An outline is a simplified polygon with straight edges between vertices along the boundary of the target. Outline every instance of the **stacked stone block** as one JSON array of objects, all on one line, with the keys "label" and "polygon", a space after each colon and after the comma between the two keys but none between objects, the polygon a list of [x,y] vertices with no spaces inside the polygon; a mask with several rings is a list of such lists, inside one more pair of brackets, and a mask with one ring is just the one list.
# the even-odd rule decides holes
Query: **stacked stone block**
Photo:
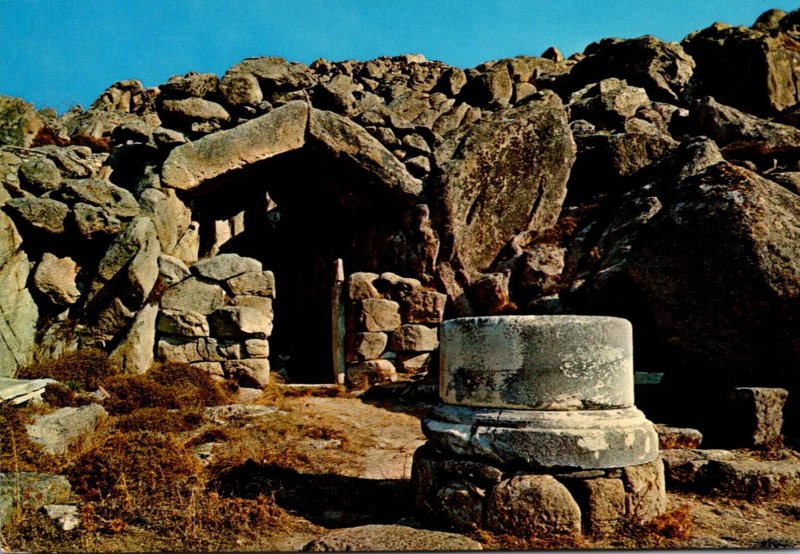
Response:
[{"label": "stacked stone block", "polygon": [[234,379],[243,387],[262,387],[269,382],[269,337],[272,333],[273,321],[272,303],[275,297],[275,284],[272,272],[263,270],[260,261],[231,254],[223,254],[202,260],[185,270],[182,278],[166,289],[161,299],[157,325],[157,351],[159,361],[188,363],[197,366],[219,379]]},{"label": "stacked stone block", "polygon": [[438,329],[443,319],[446,295],[426,288],[416,279],[404,278],[391,273],[379,274],[360,272],[353,274],[348,278],[346,288],[346,381],[351,387],[360,388],[383,382],[393,382],[401,378],[427,372],[438,346]]}]

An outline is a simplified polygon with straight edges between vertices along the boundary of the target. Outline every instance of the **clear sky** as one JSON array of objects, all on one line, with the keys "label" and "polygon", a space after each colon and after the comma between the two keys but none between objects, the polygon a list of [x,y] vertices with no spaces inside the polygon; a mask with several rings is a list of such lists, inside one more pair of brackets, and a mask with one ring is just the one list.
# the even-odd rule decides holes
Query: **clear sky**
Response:
[{"label": "clear sky", "polygon": [[413,52],[460,67],[472,67],[484,61],[523,54],[537,55],[553,44],[566,55],[583,50],[587,44],[605,37],[635,37],[650,33],[663,40],[679,41],[688,33],[720,20],[733,25],[750,25],[760,13],[774,6],[788,11],[800,7],[799,0],[257,0],[0,0],[0,94],[22,97],[40,107],[55,107],[60,113],[76,103],[87,107],[108,85],[119,80],[137,78],[147,86],[159,85],[172,75],[195,71],[223,74],[226,69],[248,56],[277,55],[306,64],[320,57],[333,61],[370,58]]}]

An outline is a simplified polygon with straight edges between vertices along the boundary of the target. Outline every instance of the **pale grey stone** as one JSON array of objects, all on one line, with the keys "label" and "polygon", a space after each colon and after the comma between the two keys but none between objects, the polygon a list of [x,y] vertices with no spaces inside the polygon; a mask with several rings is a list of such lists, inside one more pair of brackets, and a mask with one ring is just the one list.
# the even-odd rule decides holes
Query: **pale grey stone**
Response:
[{"label": "pale grey stone", "polygon": [[198,362],[192,362],[191,364],[192,366],[201,370],[213,377],[223,378],[225,375],[222,362],[204,361]]},{"label": "pale grey stone", "polygon": [[230,254],[222,254],[201,260],[194,264],[191,268],[193,273],[202,277],[218,281],[225,281],[242,274],[252,272],[260,272],[262,268],[261,263],[254,259],[240,256],[231,252]]},{"label": "pale grey stone", "polygon": [[133,374],[143,374],[150,369],[154,360],[154,348],[156,332],[156,321],[159,311],[157,303],[151,302],[146,304],[135,316],[129,328],[115,349],[110,353],[109,357],[124,373]]},{"label": "pale grey stone", "polygon": [[722,461],[735,459],[734,453],[727,450],[703,449],[662,449],[660,453],[664,465],[666,482],[670,489],[694,490],[700,492],[704,485],[703,479],[705,467],[710,460]]},{"label": "pale grey stone", "polygon": [[68,205],[53,199],[46,198],[26,197],[28,198],[12,198],[4,204],[14,220],[22,222],[33,229],[55,235],[63,235],[65,231],[65,222],[69,213]]},{"label": "pale grey stone", "polygon": [[574,494],[576,500],[581,508],[584,525],[589,533],[596,534],[609,534],[619,531],[625,522],[626,504],[626,492],[622,480],[614,478],[602,478],[581,479],[576,482]]},{"label": "pale grey stone", "polygon": [[35,194],[42,194],[46,192],[58,190],[61,184],[62,176],[60,171],[54,162],[47,158],[38,157],[31,160],[24,161],[19,167],[19,179],[22,186]]},{"label": "pale grey stone", "polygon": [[94,431],[108,416],[107,412],[98,404],[91,404],[77,408],[65,407],[48,414],[35,417],[31,424],[26,425],[26,430],[29,437],[33,442],[40,445],[47,452],[51,454],[65,454],[69,448]]},{"label": "pale grey stone", "polygon": [[763,448],[777,448],[781,443],[782,437],[781,433],[783,424],[783,410],[788,394],[787,389],[760,387],[738,387],[733,390],[730,396],[732,419],[730,423],[730,433],[736,446]]},{"label": "pale grey stone", "polygon": [[0,377],[0,401],[4,402],[8,402],[14,405],[22,404],[29,401],[40,401],[45,388],[50,383],[56,383],[57,381],[48,378],[42,379],[17,379],[4,377]]},{"label": "pale grey stone", "polygon": [[247,339],[244,343],[244,349],[247,358],[267,358],[269,355],[269,342],[265,339]]},{"label": "pale grey stone", "polygon": [[161,299],[161,308],[176,310],[191,311],[206,315],[210,314],[224,304],[225,292],[219,285],[206,283],[192,276],[166,289]]},{"label": "pale grey stone", "polygon": [[396,367],[398,372],[413,374],[424,372],[428,370],[431,360],[432,354],[428,352],[421,353],[411,352],[402,352],[397,355]]},{"label": "pale grey stone", "polygon": [[193,340],[169,337],[164,337],[159,340],[157,347],[159,359],[163,361],[182,363],[209,362],[220,362],[225,360],[242,358],[242,346],[238,343],[221,343],[214,338],[205,337],[197,338]]},{"label": "pale grey stone", "polygon": [[120,220],[103,208],[80,202],[74,205],[71,214],[72,220],[80,236],[87,241],[104,238],[119,234],[122,230],[122,224]]},{"label": "pale grey stone", "polygon": [[584,469],[614,468],[651,462],[658,457],[658,438],[652,423],[638,409],[560,411],[473,408],[441,404],[433,410],[431,417],[423,419],[423,433],[442,451],[453,455],[484,459],[503,465],[538,468],[557,467]]},{"label": "pale grey stone", "polygon": [[276,292],[274,274],[270,271],[250,271],[241,274],[228,280],[226,284],[233,295],[248,295],[275,298]]},{"label": "pale grey stone", "polygon": [[80,202],[100,207],[104,209],[115,217],[129,219],[139,214],[140,210],[138,202],[130,191],[106,181],[95,178],[88,179],[69,179],[65,180],[59,192],[59,196],[68,203],[75,203]]},{"label": "pale grey stone", "polygon": [[254,308],[260,311],[265,317],[272,318],[273,314],[272,299],[267,297],[247,295],[237,295],[231,299],[231,305]]},{"label": "pale grey stone", "polygon": [[611,409],[633,407],[632,327],[626,319],[598,316],[494,316],[448,320],[441,327],[441,397],[446,403],[473,406],[545,409]]},{"label": "pale grey stone", "polygon": [[49,504],[42,507],[44,512],[57,526],[61,531],[71,531],[78,528],[81,524],[81,520],[79,512],[79,507],[75,505],[53,504]]},{"label": "pale grey stone", "polygon": [[255,118],[229,130],[221,131],[179,146],[172,150],[162,166],[162,181],[164,186],[184,190],[192,190],[204,182],[247,165],[287,152],[301,148],[305,144],[309,105],[301,100],[285,104],[265,115]]},{"label": "pale grey stone", "polygon": [[179,258],[162,253],[158,258],[159,272],[162,278],[167,285],[173,285],[189,277],[190,273],[189,267],[181,260]]},{"label": "pale grey stone", "polygon": [[793,497],[800,492],[800,462],[792,459],[786,460],[766,460],[739,459],[735,460],[710,460],[704,470],[705,487],[713,493],[730,497],[752,499],[762,497],[774,497],[778,496]]},{"label": "pale grey stone", "polygon": [[[0,528],[11,522],[16,509],[29,509],[36,510],[45,505],[64,502],[68,501],[72,493],[70,484],[65,476],[23,472],[2,472],[0,476]],[[17,506],[18,501],[22,501],[22,506]]]},{"label": "pale grey stone", "polygon": [[279,409],[274,406],[251,404],[229,404],[226,405],[206,407],[203,412],[204,417],[212,423],[223,425],[235,420],[243,420],[257,418],[276,413]]},{"label": "pale grey stone", "polygon": [[163,252],[170,254],[174,252],[180,239],[187,231],[191,223],[191,211],[177,196],[176,192],[171,189],[158,190],[153,188],[148,188],[141,191],[140,200],[142,213],[149,216],[155,225],[157,235]]},{"label": "pale grey stone", "polygon": [[567,489],[553,477],[549,475],[526,475],[522,474],[501,482],[493,490],[487,501],[486,512],[486,524],[491,530],[523,537],[557,534],[576,535],[581,532],[581,512],[576,502]]},{"label": "pale grey stone", "polygon": [[272,332],[272,316],[258,309],[246,306],[228,306],[218,309],[209,315],[208,319],[212,335],[221,338],[239,339],[250,338],[268,338]]},{"label": "pale grey stone", "polygon": [[166,309],[162,309],[158,314],[157,328],[159,332],[169,335],[192,338],[199,337],[208,337],[210,332],[208,320],[205,316],[196,312]]}]

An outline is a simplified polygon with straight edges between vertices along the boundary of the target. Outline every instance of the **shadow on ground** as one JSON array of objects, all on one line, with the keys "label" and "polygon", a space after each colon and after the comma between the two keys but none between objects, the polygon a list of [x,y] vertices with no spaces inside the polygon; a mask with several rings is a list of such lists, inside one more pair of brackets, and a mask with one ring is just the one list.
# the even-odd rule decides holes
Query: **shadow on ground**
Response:
[{"label": "shadow on ground", "polygon": [[223,496],[253,498],[259,495],[271,496],[281,507],[318,525],[329,527],[342,527],[382,523],[393,523],[413,515],[413,500],[409,481],[404,479],[369,479],[331,474],[307,474],[272,465],[263,465],[249,460],[243,464],[230,469],[218,477],[213,484]]}]

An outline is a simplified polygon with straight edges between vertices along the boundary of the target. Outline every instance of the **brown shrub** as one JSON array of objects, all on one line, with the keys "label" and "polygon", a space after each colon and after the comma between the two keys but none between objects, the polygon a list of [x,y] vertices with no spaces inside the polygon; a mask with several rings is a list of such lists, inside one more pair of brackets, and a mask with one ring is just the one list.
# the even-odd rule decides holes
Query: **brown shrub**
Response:
[{"label": "brown shrub", "polygon": [[112,414],[128,414],[140,408],[175,408],[179,407],[169,388],[155,382],[146,375],[123,375],[111,377],[105,381],[104,385],[110,396],[104,402],[105,408]]},{"label": "brown shrub", "polygon": [[75,390],[96,391],[106,377],[117,373],[117,369],[110,361],[108,356],[104,351],[94,348],[89,348],[67,353],[60,357],[35,363],[19,369],[17,373],[18,378],[27,379],[52,378]]},{"label": "brown shrub", "polygon": [[141,408],[195,409],[200,407],[218,405],[231,402],[231,395],[204,371],[189,364],[168,363],[154,366],[148,373],[141,375],[120,375],[108,379],[103,383],[110,396],[104,404],[111,414],[127,414]]},{"label": "brown shrub", "polygon": [[164,433],[187,431],[196,427],[202,423],[203,418],[202,414],[196,411],[171,411],[161,407],[153,408],[140,408],[120,417],[115,424],[115,429],[122,432],[147,431],[156,431]]},{"label": "brown shrub", "polygon": [[109,139],[104,137],[97,138],[90,135],[77,135],[70,138],[73,145],[86,146],[90,148],[94,153],[110,152],[111,148]]},{"label": "brown shrub", "polygon": [[58,131],[48,126],[46,126],[41,128],[33,139],[31,145],[33,147],[52,145],[61,147],[70,145],[70,140],[64,138],[58,135]]},{"label": "brown shrub", "polygon": [[691,518],[691,507],[688,505],[683,505],[657,517],[647,525],[652,531],[661,536],[672,539],[687,539],[691,537],[693,526]]},{"label": "brown shrub", "polygon": [[199,464],[189,452],[168,434],[144,431],[112,434],[104,441],[78,458],[68,469],[68,477],[75,491],[90,498],[117,497],[121,496],[151,494],[162,488],[184,486],[193,482],[200,470]]},{"label": "brown shrub", "polygon": [[169,389],[178,406],[182,408],[191,408],[226,404],[232,401],[230,394],[204,371],[190,364],[170,363],[158,364],[146,374],[151,380]]}]

